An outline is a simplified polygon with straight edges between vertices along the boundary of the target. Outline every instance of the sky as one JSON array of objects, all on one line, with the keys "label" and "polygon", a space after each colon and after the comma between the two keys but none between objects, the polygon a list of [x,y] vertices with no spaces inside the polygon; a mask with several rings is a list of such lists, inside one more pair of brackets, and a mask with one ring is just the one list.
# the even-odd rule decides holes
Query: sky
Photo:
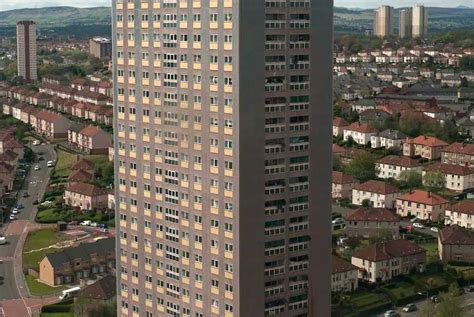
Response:
[{"label": "sky", "polygon": [[[411,6],[417,4],[424,4],[425,6],[454,7],[461,5],[472,7],[474,7],[474,0],[452,0],[448,1],[444,0],[396,0],[396,5],[393,1],[385,0],[334,0],[336,6],[355,8],[373,8],[385,4],[395,5],[396,7]],[[32,8],[52,6],[66,6],[85,7],[106,6],[110,6],[112,0],[0,0],[0,11],[22,8]]]}]

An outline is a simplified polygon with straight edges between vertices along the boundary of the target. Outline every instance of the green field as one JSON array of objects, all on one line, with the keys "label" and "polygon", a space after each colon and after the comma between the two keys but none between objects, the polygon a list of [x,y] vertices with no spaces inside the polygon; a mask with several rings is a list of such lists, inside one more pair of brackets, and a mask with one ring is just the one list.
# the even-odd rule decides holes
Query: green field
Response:
[{"label": "green field", "polygon": [[58,294],[63,290],[67,288],[68,287],[64,286],[52,287],[43,283],[39,282],[33,277],[29,275],[26,275],[25,278],[26,281],[31,294],[34,296],[44,296]]},{"label": "green field", "polygon": [[36,231],[29,234],[25,242],[23,252],[27,252],[33,250],[39,250],[39,251],[27,253],[23,253],[23,266],[26,268],[37,268],[39,263],[47,253],[56,252],[63,250],[61,249],[54,248],[41,250],[38,249],[44,248],[66,239],[66,236],[58,233],[56,229],[43,229]]},{"label": "green field", "polygon": [[57,153],[57,161],[56,165],[54,169],[54,175],[58,177],[65,177],[69,176],[71,166],[76,162],[76,155],[62,150],[58,150]]}]

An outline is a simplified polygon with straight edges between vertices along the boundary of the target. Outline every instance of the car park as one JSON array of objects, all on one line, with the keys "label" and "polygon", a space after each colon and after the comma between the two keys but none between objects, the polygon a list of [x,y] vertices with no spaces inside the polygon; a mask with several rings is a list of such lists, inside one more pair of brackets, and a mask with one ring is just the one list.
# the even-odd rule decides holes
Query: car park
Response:
[{"label": "car park", "polygon": [[413,227],[420,229],[424,229],[425,228],[423,224],[415,222],[414,224],[413,222]]},{"label": "car park", "polygon": [[416,310],[417,310],[417,308],[415,304],[411,303],[409,304],[408,304],[404,307],[403,307],[402,311],[405,312],[412,312]]}]

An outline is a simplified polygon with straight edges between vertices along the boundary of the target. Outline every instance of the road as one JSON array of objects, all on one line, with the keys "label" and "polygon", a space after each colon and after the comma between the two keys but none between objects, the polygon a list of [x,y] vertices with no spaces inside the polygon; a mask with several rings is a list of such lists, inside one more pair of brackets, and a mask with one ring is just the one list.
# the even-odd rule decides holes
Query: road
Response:
[{"label": "road", "polygon": [[[56,160],[56,153],[52,144],[44,144],[31,147],[35,153],[42,153],[43,160],[32,165],[30,171],[25,180],[24,188],[20,191],[18,200],[24,207],[17,216],[17,219],[6,223],[0,230],[7,238],[7,244],[0,247],[0,282],[0,311],[3,309],[5,317],[30,316],[31,312],[35,306],[39,307],[43,301],[40,299],[28,299],[28,295],[24,281],[22,270],[21,256],[23,245],[29,230],[38,226],[34,222],[37,210],[37,207],[32,203],[36,200],[41,201],[43,195],[46,189],[48,183],[50,170],[46,166],[47,160]],[[40,170],[34,171],[34,165],[40,165]],[[28,192],[28,197],[23,197],[24,192]]]},{"label": "road", "polygon": [[[461,295],[463,302],[461,306],[464,310],[467,316],[474,316],[474,293],[466,293]],[[407,313],[402,312],[402,307],[394,308],[390,309],[396,311],[403,317],[421,317],[424,305],[429,301],[425,299],[418,301],[414,302],[417,307],[417,310],[413,312]],[[384,313],[380,313],[372,316],[376,317],[384,317]]]}]

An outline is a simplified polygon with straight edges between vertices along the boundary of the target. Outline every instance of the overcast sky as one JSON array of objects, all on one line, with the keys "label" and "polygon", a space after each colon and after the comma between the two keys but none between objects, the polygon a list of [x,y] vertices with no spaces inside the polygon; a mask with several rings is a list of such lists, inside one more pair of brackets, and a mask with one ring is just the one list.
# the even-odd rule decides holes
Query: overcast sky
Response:
[{"label": "overcast sky", "polygon": [[[396,5],[394,1],[384,0],[335,0],[335,5],[339,6],[355,8],[371,8],[376,7],[382,4],[391,4],[397,6],[395,7],[409,6],[420,3],[426,6],[455,7],[461,5],[472,7],[474,6],[474,0],[452,0],[448,1],[444,0],[427,0],[423,1],[417,0],[396,0]],[[110,6],[112,0],[0,0],[0,11],[21,8],[30,8],[50,6],[70,6],[85,7],[106,6]]]}]

